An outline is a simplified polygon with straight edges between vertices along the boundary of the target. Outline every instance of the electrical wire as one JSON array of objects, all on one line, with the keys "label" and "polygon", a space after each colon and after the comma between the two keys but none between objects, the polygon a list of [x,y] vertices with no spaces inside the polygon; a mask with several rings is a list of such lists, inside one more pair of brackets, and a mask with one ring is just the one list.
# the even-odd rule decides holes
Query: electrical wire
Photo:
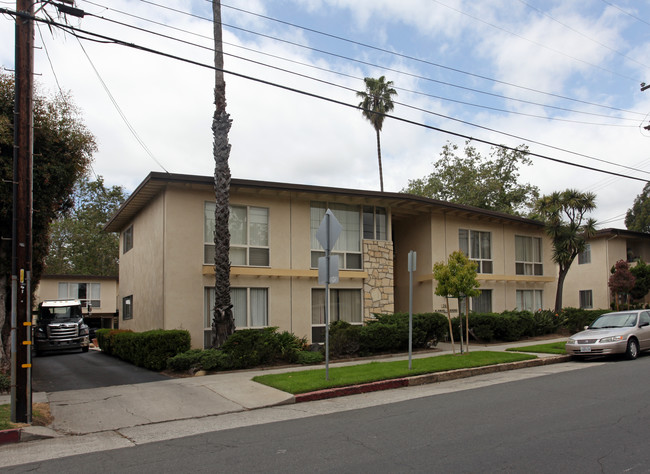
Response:
[{"label": "electrical wire", "polygon": [[[638,172],[650,174],[648,171],[641,170],[617,163],[597,158],[592,156],[543,143],[535,140],[504,132],[495,129],[445,115],[397,101],[393,101],[397,105],[401,105],[407,108],[457,122],[477,128],[489,131],[520,140],[578,156]],[[232,57],[283,72],[308,79],[356,93],[355,89],[299,73],[238,56],[225,52],[222,54]],[[121,25],[169,39],[196,46],[208,50],[213,51],[215,49],[193,43],[160,33],[114,20],[109,20]],[[97,15],[90,14],[92,17]],[[104,19],[104,17],[98,17]]]},{"label": "electrical wire", "polygon": [[92,68],[114,107],[133,136],[150,158],[167,173],[170,173],[154,155],[131,124],[114,97],[92,61],[86,50],[77,36],[77,40],[83,52]]},{"label": "electrical wire", "polygon": [[[408,89],[399,87],[394,87],[398,90],[414,94],[488,110],[534,118],[580,124],[613,127],[638,127],[638,119],[618,117],[618,120],[635,122],[635,125],[616,124],[591,122],[555,117],[550,117],[487,106]],[[310,64],[261,51],[224,41],[223,43],[230,46],[306,67],[341,76],[358,80],[364,80],[362,78]],[[87,15],[123,26],[152,34],[175,41],[212,51],[212,48],[140,27],[132,25],[99,15],[87,13]],[[516,99],[512,99],[505,97],[505,98],[543,107],[574,113],[607,118],[611,118],[611,116],[592,112],[588,112]],[[111,8],[105,7],[107,9],[148,22],[207,39],[212,38],[141,17]],[[269,67],[275,67],[228,53],[224,51],[222,54]],[[103,6],[92,1],[84,0],[88,3],[101,7]],[[371,65],[375,67],[382,67],[378,65]],[[282,70],[289,73],[292,71]],[[400,72],[404,75],[409,73]],[[469,88],[473,91],[482,92]],[[352,61],[356,59],[348,58]]]},{"label": "electrical wire", "polygon": [[[409,76],[414,78],[432,82],[447,86],[507,100],[515,101],[531,105],[552,108],[557,107],[549,105],[501,95],[437,80],[428,77],[413,74],[352,58],[346,56],[307,46],[302,44],[228,24],[222,22],[222,26],[228,28],[240,31],[287,44],[318,53],[323,54],[368,66]],[[564,96],[506,82],[434,63],[369,45],[346,39],[325,33],[319,32],[324,35],[337,38],[355,44],[389,53],[400,57],[443,68],[464,74],[524,90],[587,105],[593,106],[615,111],[624,112],[636,115],[644,115],[640,112],[632,111]],[[139,1],[161,8],[212,23],[212,19],[166,6],[147,0]],[[314,30],[253,13],[251,14],[287,24],[310,31],[318,32]],[[234,8],[221,4],[226,7]],[[204,0],[210,2],[212,0]]]},{"label": "electrical wire", "polygon": [[[61,29],[81,39],[87,39],[93,41],[97,38],[101,42],[108,42],[176,60],[213,70],[219,70],[226,74],[302,95],[361,111],[360,106],[347,103],[339,100],[254,77],[228,70],[217,68],[213,65],[209,65],[158,50],[86,30],[46,19],[31,16],[21,12],[13,12],[0,7],[0,13],[8,13],[15,16],[32,19]],[[467,140],[471,140],[488,145],[511,151],[519,151],[517,148],[447,130],[389,114],[379,114],[385,117],[404,123],[436,131]],[[534,157],[579,168],[638,181],[646,182],[647,180],[641,178],[571,162],[532,152],[527,152],[527,155]],[[80,36],[79,33],[88,36]]]}]

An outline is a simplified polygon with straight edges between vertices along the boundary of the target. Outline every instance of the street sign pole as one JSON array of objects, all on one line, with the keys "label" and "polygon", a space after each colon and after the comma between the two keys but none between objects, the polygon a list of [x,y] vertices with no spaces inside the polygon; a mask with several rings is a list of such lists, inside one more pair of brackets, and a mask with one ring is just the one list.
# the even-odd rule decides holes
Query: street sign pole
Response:
[{"label": "street sign pole", "polygon": [[329,307],[330,297],[329,290],[330,260],[330,217],[329,213],[326,213],[325,217],[327,233],[325,250],[326,270],[326,274],[327,276],[325,286],[325,351],[326,373],[326,380],[329,380]]},{"label": "street sign pole", "polygon": [[330,256],[331,250],[335,244],[343,228],[332,212],[328,208],[316,234],[316,238],[321,245],[325,250],[325,257],[319,258],[318,262],[319,284],[325,284],[325,309],[324,313],[325,331],[325,351],[326,373],[326,380],[329,380],[329,306],[330,302],[329,289],[330,283],[338,283],[339,279],[338,270],[338,256]]},{"label": "street sign pole", "polygon": [[415,251],[410,251],[408,255],[409,286],[409,360],[408,369],[411,370],[412,368],[412,345],[413,323],[413,273],[416,269],[416,257],[417,255]]}]

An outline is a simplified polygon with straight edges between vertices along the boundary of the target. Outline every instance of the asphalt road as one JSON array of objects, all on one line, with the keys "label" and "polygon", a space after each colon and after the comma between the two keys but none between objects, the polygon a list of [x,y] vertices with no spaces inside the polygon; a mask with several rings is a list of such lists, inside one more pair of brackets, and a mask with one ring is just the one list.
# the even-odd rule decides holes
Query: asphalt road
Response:
[{"label": "asphalt road", "polygon": [[58,353],[52,352],[42,356],[33,358],[32,385],[33,392],[50,392],[85,389],[117,385],[133,384],[166,380],[167,376],[138,367],[97,351],[91,351],[84,353],[78,351],[62,352]]},{"label": "asphalt road", "polygon": [[5,472],[78,472],[91,466],[94,472],[157,473],[178,472],[304,472],[397,473],[401,472],[510,473],[613,473],[650,471],[650,402],[650,355],[634,361],[614,360],[601,364],[584,363],[584,368],[527,379],[337,413],[221,431],[120,449],[58,459],[7,468]]}]

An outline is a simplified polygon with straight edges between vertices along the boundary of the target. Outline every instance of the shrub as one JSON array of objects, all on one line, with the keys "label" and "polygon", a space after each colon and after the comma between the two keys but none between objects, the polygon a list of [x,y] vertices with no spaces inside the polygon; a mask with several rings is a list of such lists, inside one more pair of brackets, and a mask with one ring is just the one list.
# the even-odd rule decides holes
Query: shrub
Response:
[{"label": "shrub", "polygon": [[561,315],[564,321],[565,327],[572,333],[581,331],[586,326],[590,325],[597,317],[611,311],[607,310],[589,310],[574,308],[563,308]]},{"label": "shrub", "polygon": [[329,336],[329,343],[330,355],[336,357],[340,357],[357,353],[360,347],[360,340],[361,326],[353,325],[344,321],[335,321],[330,325]]},{"label": "shrub", "polygon": [[324,359],[323,353],[319,351],[302,351],[298,353],[297,363],[305,365],[309,365],[321,363]]},{"label": "shrub", "polygon": [[0,392],[7,392],[10,390],[11,386],[11,380],[9,376],[5,374],[0,372]]},{"label": "shrub", "polygon": [[100,349],[107,354],[113,355],[113,340],[116,334],[119,334],[133,331],[121,329],[100,329],[96,331],[96,335]]},{"label": "shrub", "polygon": [[186,371],[194,368],[198,368],[201,363],[202,355],[204,351],[200,349],[192,349],[188,351],[181,353],[167,359],[167,369],[175,371]]},{"label": "shrub", "polygon": [[297,362],[298,354],[307,348],[307,342],[306,338],[299,338],[293,334],[287,331],[283,331],[282,333],[276,333],[279,351],[278,357],[282,360],[291,363]]},{"label": "shrub", "polygon": [[229,337],[222,346],[221,350],[230,357],[233,369],[243,369],[271,363],[275,361],[280,353],[280,345],[275,333],[277,329],[276,326],[262,329],[246,329],[237,331]]},{"label": "shrub", "polygon": [[107,337],[103,337],[105,346],[108,350],[106,352],[138,366],[153,370],[163,370],[167,365],[167,359],[190,349],[190,336],[188,331],[182,330],[155,330],[138,333],[127,331],[113,330],[108,333]]}]

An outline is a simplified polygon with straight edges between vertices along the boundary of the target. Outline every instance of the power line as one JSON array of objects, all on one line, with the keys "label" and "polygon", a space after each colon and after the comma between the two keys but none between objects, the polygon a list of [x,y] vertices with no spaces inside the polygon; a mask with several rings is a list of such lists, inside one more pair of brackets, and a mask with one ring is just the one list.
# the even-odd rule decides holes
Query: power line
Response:
[{"label": "power line", "polygon": [[[422,76],[379,65],[323,50],[258,32],[228,24],[222,23],[222,26],[305,49],[315,52],[376,68],[443,85],[493,97],[549,108],[558,108],[558,107],[526,100],[514,98],[459,85]],[[630,113],[636,115],[643,115],[643,113],[623,109],[564,96],[518,85],[438,64],[410,56],[405,55],[362,43],[296,25],[269,17],[242,10],[247,13],[294,26],[306,30],[337,38],[350,43],[359,45],[391,54],[407,59],[443,68],[471,76],[506,85],[528,91],[583,104],[620,112]],[[212,22],[212,19],[166,6],[147,0],[139,1],[164,9],[202,20]],[[234,8],[223,4],[222,7]],[[212,0],[204,0],[209,2]]]},{"label": "power line", "polygon": [[[638,127],[638,119],[618,117],[618,120],[629,121],[634,121],[636,125],[630,125],[588,122],[584,121],[554,117],[550,117],[498,108],[449,98],[419,91],[396,87],[399,90],[419,95],[469,106],[510,114],[542,119],[587,125],[614,127]],[[359,80],[364,79],[344,73],[276,55],[228,42],[222,42],[230,46],[306,67],[341,76]],[[175,41],[213,51],[212,48],[140,27],[132,25],[102,16],[88,13],[88,15],[123,26],[163,37]],[[207,39],[212,38],[158,22],[125,12],[107,7],[91,1],[84,0],[88,3],[108,9],[124,15],[169,28],[185,33]],[[611,116],[592,112],[588,112],[516,99],[511,99],[507,97],[496,95],[509,100],[524,102],[542,107],[574,113],[607,118],[611,118]],[[225,55],[251,62],[264,66],[278,69],[288,73],[297,74],[297,73],[259,62],[243,57],[224,52]],[[483,91],[468,88],[472,91],[483,93]],[[350,62],[358,60],[349,57]],[[382,67],[377,64],[373,67]],[[409,74],[403,72],[397,71],[403,74]]]},{"label": "power line", "polygon": [[[395,101],[395,104],[400,105],[418,111],[478,128],[527,142],[539,145],[596,161],[642,173],[650,174],[649,172],[617,163],[601,159],[588,155],[568,150],[563,148],[550,145],[534,140],[473,123],[404,103]],[[355,89],[330,82],[293,71],[288,70],[250,59],[224,52],[223,54],[232,57],[283,72],[346,90],[356,93]],[[183,43],[188,44],[212,51],[214,49],[200,45],[139,27],[131,25],[125,23],[91,14],[87,15],[94,16],[101,19],[109,21],[131,28]]]},{"label": "power line", "polygon": [[[365,43],[353,40],[293,23],[271,17],[221,3],[221,6],[235,10],[261,18],[328,37],[359,46],[371,49],[398,57],[433,66],[462,74],[500,84],[561,99],[612,110],[636,114],[640,113],[603,105],[540,90],[496,79],[440,64],[412,56],[389,50]],[[209,19],[193,14],[178,10],[158,4],[149,0],[140,0],[143,2],[166,9],[174,11],[200,19],[210,21]],[[517,101],[518,99],[496,95],[498,97]],[[243,30],[250,33],[259,34],[248,30]],[[230,25],[223,25],[232,28],[237,28]],[[468,89],[477,92],[482,93],[482,91]],[[205,0],[210,4],[212,0]],[[269,36],[265,36],[274,39],[278,39]],[[534,104],[543,106],[543,104]],[[457,10],[460,13],[464,13]]]},{"label": "power line", "polygon": [[[95,40],[78,36],[76,32],[93,37],[99,38],[100,42],[108,42],[176,60],[213,70],[216,70],[215,66],[202,63],[193,60],[118,39],[45,19],[31,16],[23,13],[0,8],[0,12],[45,23],[59,28],[82,39]],[[226,74],[302,95],[332,103],[360,111],[360,106],[351,104],[335,99],[247,75],[223,69]],[[511,151],[518,151],[516,148],[436,127],[393,115],[381,114],[387,117],[400,122],[425,128],[468,140],[472,140],[477,142]],[[567,161],[528,151],[527,155],[579,168],[629,179],[645,182],[648,180],[640,178]]]}]

